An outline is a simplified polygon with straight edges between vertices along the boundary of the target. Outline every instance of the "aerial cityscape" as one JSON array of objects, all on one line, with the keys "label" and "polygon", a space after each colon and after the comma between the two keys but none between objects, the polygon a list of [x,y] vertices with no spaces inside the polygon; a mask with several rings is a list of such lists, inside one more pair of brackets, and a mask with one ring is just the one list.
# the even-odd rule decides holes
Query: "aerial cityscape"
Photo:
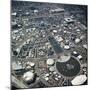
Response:
[{"label": "aerial cityscape", "polygon": [[11,3],[11,85],[12,89],[35,88],[59,87],[70,86],[87,85],[88,83],[88,60],[87,56],[88,46],[87,37],[88,35],[87,30],[88,32],[87,17],[87,6],[85,5],[74,5],[70,4],[50,3],[36,2],[26,1],[22,1],[12,0]]}]

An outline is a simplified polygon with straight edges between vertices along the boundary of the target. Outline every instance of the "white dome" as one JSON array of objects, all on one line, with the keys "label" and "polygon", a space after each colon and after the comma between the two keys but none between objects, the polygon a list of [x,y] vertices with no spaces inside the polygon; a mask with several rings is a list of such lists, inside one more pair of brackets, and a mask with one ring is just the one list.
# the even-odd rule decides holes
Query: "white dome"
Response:
[{"label": "white dome", "polygon": [[71,57],[72,56],[68,53],[67,55],[63,55],[59,58],[61,59],[58,59],[58,62],[64,62],[68,61]]},{"label": "white dome", "polygon": [[79,43],[80,41],[80,39],[78,37],[76,40],[75,38],[75,43]]},{"label": "white dome", "polygon": [[28,65],[32,67],[35,66],[35,63],[31,62],[28,61],[27,64]]},{"label": "white dome", "polygon": [[49,75],[49,73],[45,74],[45,77],[48,77]]},{"label": "white dome", "polygon": [[44,79],[47,81],[50,79],[47,77]]},{"label": "white dome", "polygon": [[70,47],[69,45],[65,45],[64,48],[65,49],[67,50],[71,48]]},{"label": "white dome", "polygon": [[82,46],[85,48],[86,50],[88,47],[86,44]]},{"label": "white dome", "polygon": [[35,63],[31,62],[30,61],[30,65],[31,67],[35,66]]},{"label": "white dome", "polygon": [[53,66],[49,68],[49,72],[50,70],[51,72],[55,71],[55,66],[54,68]]},{"label": "white dome", "polygon": [[73,54],[77,54],[77,52],[75,51],[73,51]]},{"label": "white dome", "polygon": [[79,38],[82,40],[86,37],[83,35]]},{"label": "white dome", "polygon": [[34,13],[37,13],[38,11],[39,10],[34,10]]},{"label": "white dome", "polygon": [[71,81],[72,85],[80,85],[84,83],[87,79],[86,75],[80,75],[76,77]]},{"label": "white dome", "polygon": [[57,77],[54,79],[58,81],[59,80]]},{"label": "white dome", "polygon": [[24,73],[23,78],[25,81],[29,81],[33,80],[34,76],[34,72],[33,74],[30,70],[29,72]]},{"label": "white dome", "polygon": [[57,33],[57,30],[53,30],[54,33]]},{"label": "white dome", "polygon": [[64,33],[67,33],[67,31],[64,31]]},{"label": "white dome", "polygon": [[57,74],[56,70],[55,72],[54,70],[53,74]]},{"label": "white dome", "polygon": [[29,12],[26,12],[26,15],[29,15]]},{"label": "white dome", "polygon": [[46,63],[49,65],[53,65],[54,64],[54,60],[52,59],[48,59]]},{"label": "white dome", "polygon": [[27,69],[30,69],[32,67],[30,66],[26,66]]},{"label": "white dome", "polygon": [[15,16],[18,14],[15,12],[13,12],[12,15]]},{"label": "white dome", "polygon": [[80,55],[79,54],[77,58],[79,59],[82,59],[82,56]]},{"label": "white dome", "polygon": [[61,78],[60,74],[58,77],[59,78]]}]

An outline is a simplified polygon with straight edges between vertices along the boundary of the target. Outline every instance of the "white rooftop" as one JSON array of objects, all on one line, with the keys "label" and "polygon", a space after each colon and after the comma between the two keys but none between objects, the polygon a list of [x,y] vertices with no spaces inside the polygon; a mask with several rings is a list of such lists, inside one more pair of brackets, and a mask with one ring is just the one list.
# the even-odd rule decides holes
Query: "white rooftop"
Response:
[{"label": "white rooftop", "polygon": [[28,61],[27,64],[28,65],[32,67],[35,66],[35,63],[31,62]]},{"label": "white rooftop", "polygon": [[82,56],[80,55],[79,54],[77,58],[79,59],[82,59]]},{"label": "white rooftop", "polygon": [[60,8],[55,8],[57,9],[52,9],[49,11],[53,12],[57,11],[55,12],[64,11],[64,9]]},{"label": "white rooftop", "polygon": [[80,37],[81,41],[82,40],[86,37],[83,35],[81,36]]},{"label": "white rooftop", "polygon": [[85,45],[82,46],[86,49],[88,48],[87,44],[86,43]]},{"label": "white rooftop", "polygon": [[33,74],[30,70],[29,72],[24,73],[23,78],[25,81],[29,81],[33,80],[34,76],[34,72]]},{"label": "white rooftop", "polygon": [[52,59],[47,59],[47,63],[46,61],[47,65],[53,65],[54,64],[54,60]]},{"label": "white rooftop", "polygon": [[26,12],[26,15],[29,15],[29,12]]},{"label": "white rooftop", "polygon": [[60,79],[56,78],[54,79],[58,81]]},{"label": "white rooftop", "polygon": [[45,77],[48,77],[49,75],[49,73],[47,73],[46,72]]},{"label": "white rooftop", "polygon": [[62,37],[58,37],[57,39],[59,42],[63,41],[63,38]]},{"label": "white rooftop", "polygon": [[39,10],[34,10],[34,13],[37,13],[38,11]]},{"label": "white rooftop", "polygon": [[58,59],[58,62],[64,62],[68,61],[71,57],[71,55],[69,54],[67,55],[63,55],[59,58],[61,59]]},{"label": "white rooftop", "polygon": [[76,77],[71,81],[72,85],[80,85],[84,83],[87,79],[86,75],[80,75]]},{"label": "white rooftop", "polygon": [[18,14],[15,12],[13,12],[12,15],[15,16]]},{"label": "white rooftop", "polygon": [[53,74],[57,74],[56,70],[55,72],[54,70]]},{"label": "white rooftop", "polygon": [[57,30],[53,30],[54,33],[57,33]]},{"label": "white rooftop", "polygon": [[22,69],[22,67],[19,63],[19,65],[15,62],[13,60],[12,65],[12,69],[15,70]]},{"label": "white rooftop", "polygon": [[73,51],[73,54],[77,54],[77,52],[75,51]]},{"label": "white rooftop", "polygon": [[80,41],[79,37],[78,39],[77,37],[75,40],[75,43],[79,43]]},{"label": "white rooftop", "polygon": [[50,79],[47,77],[44,79],[47,81]]},{"label": "white rooftop", "polygon": [[30,65],[31,67],[35,66],[35,63],[31,62]]},{"label": "white rooftop", "polygon": [[52,66],[48,69],[52,72],[55,71],[55,67],[53,66]]},{"label": "white rooftop", "polygon": [[69,45],[65,45],[64,48],[65,49],[67,50],[71,48],[70,47]]}]

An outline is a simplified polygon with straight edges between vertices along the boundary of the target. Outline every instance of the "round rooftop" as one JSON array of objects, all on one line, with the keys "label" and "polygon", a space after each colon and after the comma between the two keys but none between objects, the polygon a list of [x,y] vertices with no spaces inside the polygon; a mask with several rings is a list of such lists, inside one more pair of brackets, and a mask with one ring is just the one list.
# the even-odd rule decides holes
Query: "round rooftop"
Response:
[{"label": "round rooftop", "polygon": [[53,65],[54,64],[54,60],[52,59],[47,59],[47,63],[46,61],[47,65]]},{"label": "round rooftop", "polygon": [[33,80],[34,76],[34,72],[33,74],[30,70],[29,72],[24,73],[23,78],[25,81],[29,81]]},{"label": "round rooftop", "polygon": [[49,71],[53,72],[54,70],[55,72],[55,67],[53,66],[52,65],[49,69]]},{"label": "round rooftop", "polygon": [[75,57],[71,57],[68,61],[64,62],[61,62],[57,61],[56,64],[56,68],[58,72],[62,75],[66,77],[71,77],[75,76],[79,73],[80,69],[80,64]]},{"label": "round rooftop", "polygon": [[84,81],[85,83],[87,79],[86,75],[80,75],[76,77],[71,81],[72,85],[80,85],[84,83]]}]

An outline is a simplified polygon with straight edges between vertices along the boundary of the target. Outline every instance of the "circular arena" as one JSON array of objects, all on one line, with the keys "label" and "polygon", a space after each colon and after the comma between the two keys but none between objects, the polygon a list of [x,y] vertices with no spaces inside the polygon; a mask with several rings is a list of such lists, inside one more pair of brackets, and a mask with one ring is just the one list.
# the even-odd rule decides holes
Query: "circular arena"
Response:
[{"label": "circular arena", "polygon": [[78,60],[74,57],[71,57],[68,61],[64,62],[61,62],[57,61],[56,64],[56,68],[58,72],[62,75],[66,77],[73,77],[77,75],[80,71],[80,64]]}]

